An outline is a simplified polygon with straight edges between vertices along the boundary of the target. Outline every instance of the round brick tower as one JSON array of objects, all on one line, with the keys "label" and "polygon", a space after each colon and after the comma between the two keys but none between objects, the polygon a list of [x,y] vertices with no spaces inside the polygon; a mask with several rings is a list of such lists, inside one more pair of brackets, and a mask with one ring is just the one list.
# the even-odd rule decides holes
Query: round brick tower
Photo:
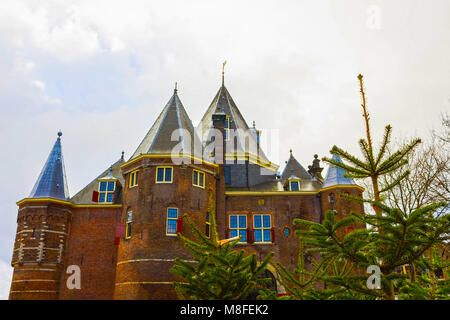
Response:
[{"label": "round brick tower", "polygon": [[18,202],[19,209],[17,222],[18,224],[12,260],[14,270],[9,299],[36,299],[40,300],[49,299],[58,299],[59,293],[59,283],[63,266],[65,248],[71,216],[71,203],[66,200],[69,198],[61,146],[61,132],[59,132],[57,140],[39,177],[29,197]]},{"label": "round brick tower", "polygon": [[[351,196],[361,198],[364,189],[355,183],[352,179],[345,177],[345,170],[331,164],[328,169],[321,191],[321,205],[323,214],[328,210],[334,211],[337,221],[349,215],[352,210],[359,213],[364,213],[364,207],[362,203],[346,199],[341,197],[341,194],[347,194]],[[358,226],[350,226],[346,228],[345,233],[347,233],[357,228],[361,228],[364,226]],[[338,162],[343,162],[337,155],[333,155],[332,159]],[[340,236],[345,236],[343,232]]]},{"label": "round brick tower", "polygon": [[[136,151],[129,160],[121,166],[125,181],[122,220],[125,229],[124,236],[120,241],[118,252],[114,299],[177,299],[172,283],[177,280],[169,271],[177,257],[189,260],[190,255],[176,235],[181,232],[188,237],[192,236],[189,228],[183,227],[182,216],[187,213],[199,227],[207,232],[207,222],[208,204],[215,201],[218,166],[213,163],[205,161],[191,155],[195,155],[195,147],[201,145],[188,116],[175,90],[174,94]],[[172,140],[173,134],[178,135],[179,141]]]}]

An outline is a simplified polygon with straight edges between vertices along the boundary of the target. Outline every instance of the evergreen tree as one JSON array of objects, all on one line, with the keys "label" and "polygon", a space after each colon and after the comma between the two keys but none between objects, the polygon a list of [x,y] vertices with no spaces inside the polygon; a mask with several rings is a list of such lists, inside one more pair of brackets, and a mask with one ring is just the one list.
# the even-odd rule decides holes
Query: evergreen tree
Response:
[{"label": "evergreen tree", "polygon": [[318,281],[327,271],[330,263],[324,259],[319,262],[312,260],[314,267],[313,271],[308,271],[305,267],[305,249],[303,241],[299,240],[299,246],[297,267],[292,273],[282,263],[276,262],[271,262],[271,265],[277,270],[277,282],[285,288],[288,295],[277,297],[277,292],[270,290],[261,290],[258,299],[265,300],[307,300],[316,299],[320,293],[313,287]]},{"label": "evergreen tree", "polygon": [[189,218],[186,214],[184,219],[192,230],[197,241],[189,239],[179,233],[178,237],[183,241],[185,246],[191,253],[195,263],[188,262],[182,259],[176,258],[175,263],[170,271],[184,280],[174,283],[178,296],[182,299],[211,300],[225,300],[246,299],[253,290],[264,288],[272,279],[263,278],[266,267],[273,257],[273,253],[268,254],[262,262],[258,263],[255,253],[246,256],[244,250],[237,250],[233,249],[239,241],[238,237],[231,239],[219,240],[214,213],[210,214],[211,232],[210,238],[206,237]]},{"label": "evergreen tree", "polygon": [[[446,204],[442,202],[432,204],[414,210],[408,214],[397,208],[390,208],[383,204],[382,193],[393,188],[410,173],[407,170],[398,175],[398,179],[385,186],[380,184],[380,177],[391,172],[400,171],[407,162],[406,157],[421,141],[417,138],[390,155],[386,153],[392,130],[391,126],[386,126],[384,138],[377,154],[374,150],[369,123],[370,118],[366,106],[366,101],[363,83],[363,75],[358,75],[366,130],[366,138],[359,141],[364,160],[359,159],[335,145],[330,152],[346,160],[349,164],[338,162],[328,158],[322,159],[347,171],[347,177],[358,179],[370,178],[374,199],[364,199],[343,194],[339,196],[350,200],[370,202],[375,210],[377,215],[354,213],[336,222],[333,211],[327,211],[322,224],[300,219],[295,219],[296,224],[307,229],[295,231],[309,248],[306,252],[318,252],[325,261],[331,261],[351,270],[346,272],[342,266],[334,272],[324,274],[321,280],[337,289],[344,288],[356,293],[370,296],[381,299],[395,299],[394,283],[403,284],[405,276],[395,272],[398,268],[406,264],[419,263],[424,253],[432,247],[449,239],[450,218],[448,213],[437,218],[433,217],[433,212]],[[368,275],[363,272],[371,265],[379,266],[381,271],[381,289],[372,291],[367,285]],[[368,229],[358,229],[342,237],[338,236],[347,226],[362,222]]]}]

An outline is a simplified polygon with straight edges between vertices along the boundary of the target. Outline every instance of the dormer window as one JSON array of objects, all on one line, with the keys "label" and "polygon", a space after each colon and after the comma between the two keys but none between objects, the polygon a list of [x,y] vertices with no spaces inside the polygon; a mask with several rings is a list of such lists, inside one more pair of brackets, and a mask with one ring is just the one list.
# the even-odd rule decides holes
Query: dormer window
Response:
[{"label": "dormer window", "polygon": [[114,200],[114,194],[116,186],[116,182],[114,181],[100,181],[99,184],[99,195],[98,202],[101,203],[112,203]]},{"label": "dormer window", "polygon": [[289,190],[292,191],[299,191],[300,189],[300,181],[299,179],[297,180],[290,180],[289,183]]}]

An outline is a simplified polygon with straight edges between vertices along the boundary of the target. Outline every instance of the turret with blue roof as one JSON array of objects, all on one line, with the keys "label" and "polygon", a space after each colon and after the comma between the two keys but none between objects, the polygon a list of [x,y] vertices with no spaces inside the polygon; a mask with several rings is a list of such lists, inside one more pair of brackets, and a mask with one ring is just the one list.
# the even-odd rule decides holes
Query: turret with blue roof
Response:
[{"label": "turret with blue roof", "polygon": [[[343,169],[336,166],[332,164],[330,164],[324,182],[322,186],[322,188],[326,188],[334,186],[343,185],[347,186],[348,185],[352,185],[356,186],[356,184],[353,179],[345,177],[346,171]],[[333,160],[337,162],[342,163],[342,162],[341,158],[337,155],[333,154],[332,159]]]},{"label": "turret with blue roof", "polygon": [[30,194],[29,198],[51,198],[61,200],[67,200],[69,196],[67,181],[64,164],[61,143],[62,132],[59,130],[57,139],[41,172]]}]

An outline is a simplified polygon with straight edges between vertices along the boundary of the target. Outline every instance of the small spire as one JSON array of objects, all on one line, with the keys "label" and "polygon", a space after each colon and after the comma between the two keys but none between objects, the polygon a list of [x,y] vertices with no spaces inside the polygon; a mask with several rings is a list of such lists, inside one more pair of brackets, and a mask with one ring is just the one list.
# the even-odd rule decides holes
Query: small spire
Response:
[{"label": "small spire", "polygon": [[177,94],[177,82],[175,82],[174,94]]},{"label": "small spire", "polygon": [[224,86],[224,69],[227,62],[226,59],[223,63],[222,74],[222,86]]},{"label": "small spire", "polygon": [[122,151],[121,155],[121,159],[124,160],[124,151]]},{"label": "small spire", "polygon": [[63,133],[62,132],[60,128],[57,134],[58,135],[58,139],[60,139]]},{"label": "small spire", "polygon": [[292,156],[292,149],[290,149],[290,156]]},{"label": "small spire", "polygon": [[256,128],[255,124],[255,121],[253,121],[253,126],[254,130]]}]

